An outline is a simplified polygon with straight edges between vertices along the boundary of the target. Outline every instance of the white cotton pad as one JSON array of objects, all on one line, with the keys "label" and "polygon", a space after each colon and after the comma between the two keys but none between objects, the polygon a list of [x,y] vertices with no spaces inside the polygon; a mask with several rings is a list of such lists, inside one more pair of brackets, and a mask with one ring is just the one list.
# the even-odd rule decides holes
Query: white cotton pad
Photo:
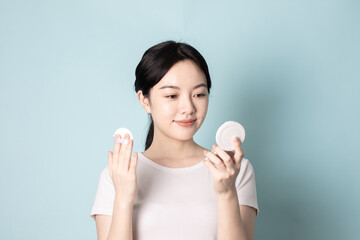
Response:
[{"label": "white cotton pad", "polygon": [[[118,142],[123,143],[127,140],[123,140],[123,137],[124,139],[126,133],[128,133],[130,135],[130,139],[133,140],[133,136],[130,130],[126,128],[120,128],[116,130],[113,135],[114,140]],[[115,136],[116,134],[120,134],[122,139],[116,140],[115,140]]]},{"label": "white cotton pad", "polygon": [[216,133],[216,142],[218,146],[227,151],[234,151],[233,138],[235,136],[239,138],[242,144],[244,142],[245,136],[245,131],[242,125],[239,123],[235,121],[228,121],[224,123],[223,123],[218,129]]}]

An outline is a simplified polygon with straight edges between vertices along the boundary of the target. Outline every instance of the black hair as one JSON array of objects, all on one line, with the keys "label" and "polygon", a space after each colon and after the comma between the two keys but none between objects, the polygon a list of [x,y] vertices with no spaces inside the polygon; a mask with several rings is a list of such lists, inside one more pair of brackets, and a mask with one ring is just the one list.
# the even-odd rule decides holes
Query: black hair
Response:
[{"label": "black hair", "polygon": [[[158,83],[174,64],[182,60],[188,59],[194,61],[203,72],[205,75],[207,82],[208,91],[210,94],[211,81],[207,63],[201,54],[193,47],[186,43],[171,41],[166,41],[155,45],[146,50],[141,60],[137,66],[135,73],[136,79],[134,85],[136,93],[141,90],[144,96],[148,97],[151,88]],[[153,140],[154,130],[154,122],[150,114],[150,123],[145,144],[145,150],[149,148]]]}]

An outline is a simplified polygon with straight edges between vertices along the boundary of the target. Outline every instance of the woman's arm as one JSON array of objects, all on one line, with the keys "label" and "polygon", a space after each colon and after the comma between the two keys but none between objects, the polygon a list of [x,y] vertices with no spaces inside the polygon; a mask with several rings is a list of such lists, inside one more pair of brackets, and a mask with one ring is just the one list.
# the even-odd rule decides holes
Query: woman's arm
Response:
[{"label": "woman's arm", "polygon": [[96,223],[98,240],[133,240],[132,231],[132,219],[133,205],[125,205],[121,203],[120,199],[116,195],[114,202],[113,216],[97,215],[95,216]]},{"label": "woman's arm", "polygon": [[225,197],[217,197],[218,213],[218,240],[254,240],[254,235],[256,216],[256,209],[246,206],[239,206],[238,202],[238,198],[236,192],[235,192]]}]

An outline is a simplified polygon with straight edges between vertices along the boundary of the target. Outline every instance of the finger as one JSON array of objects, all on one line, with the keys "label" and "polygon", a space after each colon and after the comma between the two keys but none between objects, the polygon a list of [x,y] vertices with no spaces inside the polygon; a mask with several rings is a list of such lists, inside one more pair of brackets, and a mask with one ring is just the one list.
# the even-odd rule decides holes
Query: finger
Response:
[{"label": "finger", "polygon": [[133,146],[133,140],[129,139],[128,138],[128,142],[126,148],[125,146],[126,151],[125,149],[124,159],[124,163],[126,170],[130,170],[129,169],[131,154]]},{"label": "finger", "polygon": [[234,169],[235,167],[233,160],[230,155],[217,145],[212,145],[213,149],[218,155],[222,160],[228,170]]},{"label": "finger", "polygon": [[222,169],[226,168],[226,167],[221,159],[218,158],[214,153],[207,150],[205,150],[204,153],[207,158],[212,161],[215,166],[217,167],[215,168]]},{"label": "finger", "polygon": [[119,155],[119,162],[121,169],[125,169],[128,170],[129,166],[128,160],[127,162],[126,159],[126,152],[129,147],[129,137],[130,137],[128,133],[126,133],[123,139],[124,139],[128,140],[122,144]]},{"label": "finger", "polygon": [[108,164],[109,174],[112,179],[112,164],[113,160],[112,156],[112,152],[108,151]]},{"label": "finger", "polygon": [[218,177],[218,170],[215,166],[211,161],[204,159],[206,160],[203,160],[204,165],[209,169],[213,177],[217,179]]},{"label": "finger", "polygon": [[136,152],[135,151],[132,157],[131,163],[130,164],[130,168],[129,170],[134,172],[135,171],[136,171],[137,164],[138,160],[138,156]]},{"label": "finger", "polygon": [[[121,149],[121,143],[119,142],[114,142],[114,147],[113,154],[112,158],[113,156],[113,165],[114,169],[117,169],[119,165],[119,153]],[[115,138],[120,139],[121,139],[121,135],[116,133]]]},{"label": "finger", "polygon": [[241,142],[238,137],[234,137],[233,142],[235,149],[235,156],[234,154],[235,163],[236,165],[240,163],[240,162],[244,156],[244,154],[241,146]]}]

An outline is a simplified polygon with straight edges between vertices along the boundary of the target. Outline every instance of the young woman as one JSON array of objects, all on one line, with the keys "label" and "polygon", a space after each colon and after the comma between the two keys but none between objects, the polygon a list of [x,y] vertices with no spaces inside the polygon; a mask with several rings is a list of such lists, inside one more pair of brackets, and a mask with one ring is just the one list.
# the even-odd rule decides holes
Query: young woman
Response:
[{"label": "young woman", "polygon": [[[176,239],[187,240],[228,240],[253,239],[256,219],[258,209],[254,170],[251,164],[244,156],[239,139],[233,138],[235,152],[227,152],[215,145],[209,150],[197,144],[193,138],[205,119],[208,107],[211,82],[206,61],[199,52],[188,44],[166,41],[152,47],[146,51],[136,69],[135,88],[139,101],[150,117],[151,121],[144,152],[134,153],[131,157],[133,143],[128,134],[123,137],[128,140],[128,144],[115,142],[113,152],[108,152],[108,164],[101,173],[94,203],[91,214],[96,223],[98,240],[120,240],[172,240]],[[122,138],[119,134],[115,138]]]}]

